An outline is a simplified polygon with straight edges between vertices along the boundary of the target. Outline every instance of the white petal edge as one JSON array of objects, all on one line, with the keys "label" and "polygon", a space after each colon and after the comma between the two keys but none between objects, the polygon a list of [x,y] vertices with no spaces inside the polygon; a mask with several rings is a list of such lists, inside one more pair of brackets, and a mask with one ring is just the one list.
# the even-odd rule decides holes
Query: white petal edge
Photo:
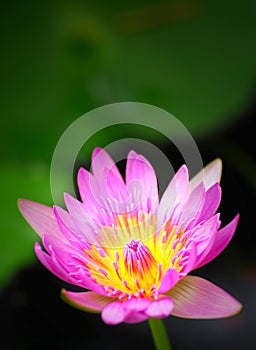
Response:
[{"label": "white petal edge", "polygon": [[222,162],[220,158],[217,158],[211,162],[190,180],[190,191],[194,191],[192,190],[197,187],[201,182],[204,182],[205,188],[205,190],[207,190],[216,183],[219,183],[221,179],[222,169]]}]

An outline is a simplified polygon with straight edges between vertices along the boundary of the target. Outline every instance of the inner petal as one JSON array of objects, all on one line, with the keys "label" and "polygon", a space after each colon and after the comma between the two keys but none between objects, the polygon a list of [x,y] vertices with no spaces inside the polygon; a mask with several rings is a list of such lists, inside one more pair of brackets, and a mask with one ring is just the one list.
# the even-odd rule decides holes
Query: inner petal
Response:
[{"label": "inner petal", "polygon": [[129,244],[125,245],[123,252],[124,265],[126,270],[126,274],[128,275],[129,279],[138,279],[138,282],[144,283],[144,281],[149,282],[153,276],[155,277],[157,269],[157,265],[156,261],[148,247],[142,242],[138,240],[136,241],[132,239]]}]

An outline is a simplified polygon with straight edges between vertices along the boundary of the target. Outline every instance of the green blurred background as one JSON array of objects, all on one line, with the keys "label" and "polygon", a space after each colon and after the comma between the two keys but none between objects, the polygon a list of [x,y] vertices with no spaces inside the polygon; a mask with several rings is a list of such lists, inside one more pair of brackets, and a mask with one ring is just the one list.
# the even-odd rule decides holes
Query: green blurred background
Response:
[{"label": "green blurred background", "polygon": [[[256,63],[256,3],[251,0],[183,0],[161,1],[152,0],[122,1],[111,0],[107,1],[53,1],[47,0],[39,2],[14,0],[1,2],[0,22],[1,30],[1,113],[0,150],[1,154],[0,179],[2,189],[0,249],[0,288],[7,288],[17,273],[35,261],[33,247],[36,236],[18,212],[16,203],[17,197],[24,197],[48,204],[52,203],[49,179],[49,170],[52,154],[60,136],[71,123],[83,114],[95,108],[106,104],[123,101],[143,102],[155,105],[173,114],[184,124],[198,143],[203,143],[213,158],[219,155],[225,156],[251,190],[255,190],[255,164],[251,153],[243,149],[242,142],[233,144],[224,141],[222,146],[217,138],[223,130],[232,130],[232,125],[240,125],[255,101]],[[97,145],[105,145],[110,141],[126,135],[121,127],[118,132],[111,130],[101,134],[87,147],[84,155],[88,160],[92,148]],[[162,139],[153,139],[160,146]],[[147,137],[144,130],[142,138]],[[232,208],[232,214],[238,208]]]}]

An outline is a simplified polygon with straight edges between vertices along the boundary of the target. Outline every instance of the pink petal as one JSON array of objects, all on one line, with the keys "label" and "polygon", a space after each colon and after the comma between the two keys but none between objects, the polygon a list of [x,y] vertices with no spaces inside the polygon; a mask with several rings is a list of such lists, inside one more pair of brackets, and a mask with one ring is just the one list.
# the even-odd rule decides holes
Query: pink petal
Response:
[{"label": "pink petal", "polygon": [[48,234],[56,236],[64,240],[64,238],[60,231],[54,216],[53,208],[44,205],[39,203],[24,199],[19,199],[18,206],[21,212],[27,221],[31,226],[38,234],[41,238],[43,234]]},{"label": "pink petal", "polygon": [[98,177],[94,176],[91,180],[90,186],[96,203],[97,203],[97,210],[101,213],[103,209],[106,213],[110,211],[116,213],[126,212],[127,203],[129,199],[128,193],[123,181],[120,177],[116,175],[116,173],[109,169],[104,169]]},{"label": "pink petal", "polygon": [[203,259],[197,267],[197,268],[202,266],[206,264],[212,260],[220,254],[227,246],[231,240],[235,232],[238,222],[239,218],[239,214],[237,214],[235,218],[227,225],[220,230],[215,234],[215,241],[214,241],[211,249],[204,259]]},{"label": "pink petal", "polygon": [[94,194],[91,187],[93,179],[93,175],[89,172],[83,168],[79,168],[77,179],[79,192],[86,212],[91,216],[97,218],[98,216],[98,204]]},{"label": "pink petal", "polygon": [[168,291],[178,282],[179,278],[179,276],[175,268],[169,268],[165,273],[163,278],[159,289],[158,290],[159,293],[164,293]]},{"label": "pink petal", "polygon": [[148,319],[148,316],[143,312],[135,312],[128,314],[126,317],[124,322],[127,323],[137,323],[142,322]]},{"label": "pink petal", "polygon": [[60,230],[64,236],[68,239],[69,242],[76,244],[81,248],[85,247],[84,246],[84,241],[81,236],[78,232],[79,232],[76,228],[76,227],[72,219],[70,214],[60,207],[54,205],[53,209],[56,220]]},{"label": "pink petal", "polygon": [[92,156],[92,166],[93,174],[98,177],[100,173],[101,174],[106,170],[111,170],[116,176],[116,177],[120,179],[118,180],[124,184],[124,182],[122,177],[115,163],[105,150],[99,147],[98,147],[94,149]]},{"label": "pink petal", "polygon": [[196,243],[195,245],[194,241],[187,250],[186,248],[186,253],[182,255],[185,259],[186,255],[188,258],[188,260],[182,263],[183,268],[182,269],[179,273],[179,279],[180,279],[187,275],[194,267],[197,257]]},{"label": "pink petal", "polygon": [[125,212],[126,210],[128,195],[124,181],[116,165],[109,155],[104,150],[100,148],[96,148],[93,153],[92,158],[92,167],[94,176],[90,179],[90,185],[91,191],[98,205],[104,209],[108,211],[117,212]]},{"label": "pink petal", "polygon": [[172,290],[167,293],[174,301],[174,307],[172,313],[174,316],[186,318],[197,318],[201,319],[214,318],[222,318],[231,316],[236,314],[241,310],[242,306],[240,303],[225,291],[212,283],[202,278],[194,276],[187,276],[176,285]]},{"label": "pink petal", "polygon": [[[126,190],[124,185],[123,180],[118,179],[114,172],[109,171],[111,170],[103,172],[104,178],[100,181],[86,170],[80,167],[78,174],[78,184],[79,190],[83,204],[82,206],[87,215],[91,217],[93,221],[94,221],[102,225],[111,225],[111,214],[109,213],[113,211],[113,204],[117,207],[120,201],[123,202],[127,200],[128,194]],[[122,183],[119,187],[120,180]],[[124,210],[122,207],[120,211]],[[117,208],[114,208],[116,212]]]},{"label": "pink petal", "polygon": [[[66,205],[69,211],[71,219],[67,220],[67,216],[64,211],[58,210],[58,212],[63,221],[72,231],[77,233],[77,235],[91,243],[97,244],[97,239],[96,237],[98,233],[99,224],[97,223],[90,217],[88,215],[84,209],[83,204],[79,201],[68,194],[66,192],[64,195]],[[73,225],[70,223],[73,222]]]},{"label": "pink petal", "polygon": [[122,322],[133,323],[140,322],[148,318],[144,311],[150,304],[152,302],[150,298],[131,298],[133,299],[122,301],[115,301],[107,305],[104,309],[102,313],[102,318],[105,323],[114,325]]},{"label": "pink petal", "polygon": [[88,258],[86,254],[82,250],[78,250],[74,247],[70,245],[61,243],[58,239],[48,235],[43,236],[43,245],[47,250],[50,255],[51,263],[46,265],[42,260],[40,256],[38,256],[39,259],[51,272],[55,267],[56,271],[61,271],[62,275],[60,276],[54,272],[57,276],[66,281],[73,284],[84,288],[89,289],[99,294],[106,295],[107,293],[102,285],[98,283],[91,277],[86,264]]},{"label": "pink petal", "polygon": [[217,158],[210,163],[197,174],[190,182],[190,189],[191,191],[196,187],[200,184],[198,183],[204,182],[204,183],[206,190],[207,190],[216,183],[219,183],[221,178],[222,168],[222,163],[221,159]]},{"label": "pink petal", "polygon": [[[150,163],[142,155],[138,155],[135,151],[130,151],[127,158],[126,173],[126,183],[129,193],[131,193],[137,204],[137,207],[145,213],[150,211],[155,212],[159,201],[157,180],[155,172]],[[139,198],[136,198],[136,193],[140,193]]]},{"label": "pink petal", "polygon": [[154,301],[151,303],[150,304],[145,311],[145,312],[148,317],[157,318],[163,318],[168,316],[172,313],[173,307],[173,301],[170,297],[166,297],[166,296]]},{"label": "pink petal", "polygon": [[214,215],[219,206],[221,199],[221,188],[219,184],[217,183],[215,184],[207,190],[204,205],[199,218],[198,217],[198,222],[202,221],[203,220],[207,220],[212,216]]},{"label": "pink petal", "polygon": [[[73,262],[73,258],[74,258],[82,260],[85,260],[85,255],[82,249],[76,249],[78,248],[72,246],[69,242],[65,243],[57,238],[53,236],[49,235],[42,235],[42,240],[44,247],[50,255],[53,250],[56,252],[57,248],[58,249],[60,256],[60,260],[64,259],[64,256],[67,260],[66,262],[68,266],[72,260]],[[71,261],[68,260],[71,259]]]},{"label": "pink petal", "polygon": [[187,228],[188,229],[194,225],[197,221],[201,213],[204,204],[205,198],[205,193],[204,184],[200,183],[191,193],[189,197],[182,210],[183,212],[179,220],[179,227],[183,226]]},{"label": "pink petal", "polygon": [[158,216],[157,229],[161,228],[163,224],[171,217],[174,219],[172,214],[173,214],[174,209],[180,209],[181,205],[185,202],[188,194],[188,172],[187,168],[184,164],[178,171],[173,178],[168,186],[161,199],[158,209]]},{"label": "pink petal", "polygon": [[96,235],[97,235],[97,231],[94,225],[90,222],[86,220],[87,217],[81,212],[76,215],[72,215],[61,208],[56,206],[54,210],[55,217],[60,229],[64,236],[68,238],[68,240],[73,242],[77,244],[82,247],[89,243],[93,243],[97,244],[97,240]]},{"label": "pink petal", "polygon": [[208,254],[210,250],[211,250],[214,243],[217,232],[218,229],[220,225],[219,214],[217,214],[201,225],[193,234],[192,236],[195,242],[197,253],[195,264],[192,269],[195,269],[202,265],[201,264],[201,263],[205,258]]},{"label": "pink petal", "polygon": [[122,302],[118,301],[114,301],[106,305],[101,314],[102,320],[107,324],[112,325],[116,325],[123,322],[124,321],[126,312],[125,311],[124,305]]},{"label": "pink petal", "polygon": [[73,272],[71,267],[67,268],[63,262],[56,253],[56,249],[51,248],[50,251],[51,255],[46,254],[48,253],[43,252],[41,247],[37,242],[35,245],[35,252],[37,257],[44,266],[55,275],[59,278],[68,283],[80,286],[81,287],[92,290],[103,295],[107,294],[101,285],[98,284],[94,281],[87,275],[78,268],[76,272],[73,268]]},{"label": "pink petal", "polygon": [[44,252],[43,251],[39,243],[35,243],[35,245],[34,247],[36,255],[40,262],[51,272],[59,278],[65,281],[66,282],[70,283],[70,280],[68,275],[65,269],[62,268],[58,263],[59,262],[53,261],[53,260],[51,256]]},{"label": "pink petal", "polygon": [[61,294],[64,300],[71,305],[77,308],[85,311],[94,312],[98,313],[102,311],[106,305],[113,301],[113,298],[108,297],[92,292],[73,292],[63,289]]}]

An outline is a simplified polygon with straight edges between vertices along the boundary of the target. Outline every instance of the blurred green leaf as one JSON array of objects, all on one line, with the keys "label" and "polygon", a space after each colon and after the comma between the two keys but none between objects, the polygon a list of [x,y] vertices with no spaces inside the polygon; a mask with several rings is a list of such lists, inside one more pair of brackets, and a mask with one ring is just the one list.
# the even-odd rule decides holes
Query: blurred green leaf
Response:
[{"label": "blurred green leaf", "polygon": [[[0,61],[1,77],[1,126],[0,130],[1,178],[3,186],[3,196],[1,212],[3,225],[0,240],[0,284],[6,282],[15,271],[34,258],[32,244],[36,237],[17,210],[16,203],[18,197],[25,197],[46,203],[50,201],[49,166],[56,143],[64,131],[75,119],[94,108],[105,104],[123,101],[137,101],[153,104],[168,111],[178,118],[196,138],[207,137],[212,130],[225,126],[233,120],[248,106],[255,85],[256,71],[256,47],[255,42],[256,26],[254,2],[249,0],[190,0],[176,0],[170,1],[142,0],[123,2],[112,0],[105,3],[99,0],[55,1],[34,2],[30,0],[2,3],[0,15],[1,53]],[[109,133],[102,132],[94,140],[103,145],[114,138],[110,127]],[[47,167],[37,162],[44,161]],[[89,144],[91,149],[96,145]]]},{"label": "blurred green leaf", "polygon": [[21,4],[17,1],[6,3],[1,13],[2,45],[1,67],[3,72],[2,105],[1,151],[4,158],[31,160],[40,158],[50,162],[51,156],[59,137],[72,121],[93,108],[106,104],[121,101],[139,101],[153,104],[165,109],[181,120],[195,137],[206,137],[208,133],[238,117],[239,113],[249,103],[255,82],[256,72],[256,49],[255,42],[256,26],[254,6],[250,0],[220,1],[178,0],[158,2],[152,1],[121,2],[113,0],[104,4],[100,1],[48,2],[37,4],[27,0]]},{"label": "blurred green leaf", "polygon": [[17,198],[27,198],[47,204],[51,203],[49,180],[49,170],[47,165],[38,163],[27,166],[18,165],[2,164],[0,171],[0,179],[2,186],[1,191],[4,199],[1,200],[1,206],[0,210],[1,214],[0,254],[0,287],[7,283],[15,272],[34,260],[34,255],[33,244],[38,238],[36,234],[25,221],[18,209],[17,202]]}]

